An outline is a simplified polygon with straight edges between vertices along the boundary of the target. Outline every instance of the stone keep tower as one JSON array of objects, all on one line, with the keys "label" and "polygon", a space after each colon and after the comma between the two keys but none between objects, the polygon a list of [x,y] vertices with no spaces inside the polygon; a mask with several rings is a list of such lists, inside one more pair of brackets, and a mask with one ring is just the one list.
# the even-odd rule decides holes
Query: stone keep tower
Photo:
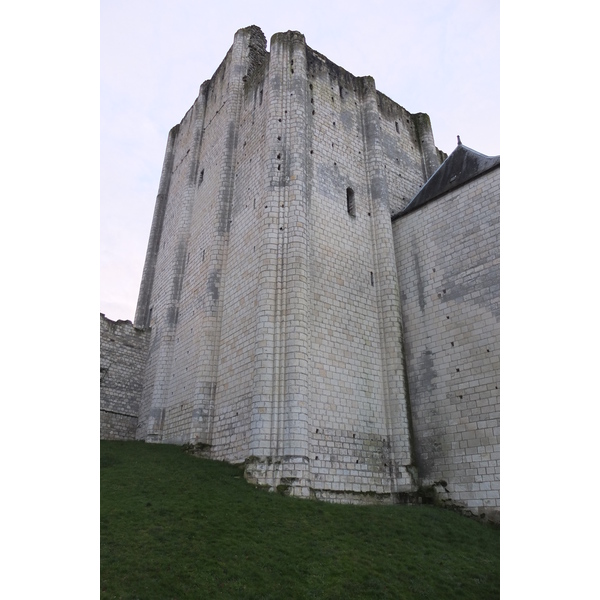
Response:
[{"label": "stone keep tower", "polygon": [[353,76],[307,46],[299,32],[275,33],[268,53],[262,30],[254,26],[237,31],[232,47],[212,78],[201,85],[199,96],[181,122],[169,134],[135,320],[135,327],[152,330],[136,436],[149,442],[198,444],[213,458],[246,463],[247,478],[262,484],[287,487],[292,495],[349,501],[367,492],[386,498],[415,490],[399,290],[390,215],[403,209],[446,156],[435,148],[428,115],[411,114],[376,90],[373,78]]}]

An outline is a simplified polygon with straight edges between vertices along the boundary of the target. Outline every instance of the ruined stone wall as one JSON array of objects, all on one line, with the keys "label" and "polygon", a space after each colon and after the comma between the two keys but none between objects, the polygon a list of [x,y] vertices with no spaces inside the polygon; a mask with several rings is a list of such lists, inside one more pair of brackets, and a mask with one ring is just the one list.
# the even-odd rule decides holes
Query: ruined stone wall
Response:
[{"label": "ruined stone wall", "polygon": [[499,167],[488,173],[396,220],[393,225],[402,302],[405,349],[408,371],[416,463],[422,485],[435,486],[440,498],[493,518],[499,507]]},{"label": "ruined stone wall", "polygon": [[130,321],[113,321],[100,314],[100,438],[114,440],[131,440],[135,438],[149,336],[149,332],[135,328]]}]

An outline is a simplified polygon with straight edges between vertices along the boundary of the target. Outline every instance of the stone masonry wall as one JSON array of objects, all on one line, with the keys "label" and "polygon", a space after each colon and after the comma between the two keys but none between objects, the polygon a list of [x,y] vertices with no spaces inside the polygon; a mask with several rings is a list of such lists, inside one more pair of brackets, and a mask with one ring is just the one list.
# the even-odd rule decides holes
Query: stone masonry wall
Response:
[{"label": "stone masonry wall", "polygon": [[113,321],[100,314],[100,407],[101,439],[122,440],[131,440],[135,439],[144,370],[149,337],[149,332],[134,327],[130,321]]},{"label": "stone masonry wall", "polygon": [[405,349],[408,372],[416,462],[422,486],[434,486],[440,498],[492,519],[499,509],[499,211],[500,168],[498,168],[394,221],[397,264],[401,291]]},{"label": "stone masonry wall", "polygon": [[[146,264],[156,264],[152,276],[143,282],[139,298],[145,298],[136,315],[150,314],[153,330],[140,419],[140,437],[148,441],[212,444],[214,426],[222,420],[219,415],[215,421],[215,401],[219,364],[228,245],[232,223],[247,203],[234,202],[233,193],[237,167],[238,146],[243,146],[238,129],[244,86],[243,75],[261,68],[266,42],[258,28],[250,28],[238,34],[234,44],[212,78],[202,84],[199,96],[180,124],[172,130],[167,147],[156,213],[163,204],[164,219],[155,218],[158,230],[155,256],[148,252]],[[245,348],[245,362],[249,363],[248,347],[241,334],[237,339],[236,353]],[[254,248],[257,244],[242,233],[242,239]],[[261,162],[245,148],[250,161]],[[255,193],[250,211],[258,209]],[[253,169],[253,178],[260,180],[260,170]],[[248,230],[251,236],[256,230],[251,222]],[[245,292],[249,301],[246,310],[253,305]],[[239,359],[236,366],[243,372]]]},{"label": "stone masonry wall", "polygon": [[270,100],[268,81],[269,73],[265,38],[255,29],[249,37],[237,35],[234,44],[239,44],[239,56],[236,70],[232,70],[228,102],[236,106],[227,125],[236,144],[231,148],[226,183],[228,210],[227,237],[222,237],[220,246],[211,249],[222,256],[221,271],[217,282],[221,307],[215,326],[215,340],[217,356],[211,378],[214,383],[214,409],[211,416],[211,436],[212,456],[242,463],[250,454],[256,345],[257,317],[259,310],[258,284],[261,270],[261,257],[263,250],[261,230],[266,211],[265,207],[268,184],[264,167],[267,155],[266,124]]},{"label": "stone masonry wall", "polygon": [[[396,275],[393,263],[389,217],[396,195],[411,196],[424,181],[419,147],[412,144],[411,117],[404,109],[376,92],[372,78],[356,78],[309,48],[307,52],[309,110],[307,114],[308,153],[305,178],[309,181],[310,269],[310,401],[309,420],[312,487],[316,496],[331,501],[354,501],[366,492],[381,494],[399,491],[406,473],[399,466],[410,459],[407,430],[393,437],[401,422],[406,424],[406,416],[392,411],[401,408],[404,402],[402,385],[389,379],[385,333],[393,329],[399,315],[399,299],[384,300],[390,286],[393,294]],[[405,179],[390,178],[385,164],[391,156]],[[384,257],[386,238],[390,244],[388,265]],[[348,205],[348,189],[352,195],[352,211]],[[403,122],[396,128],[394,118]]]}]

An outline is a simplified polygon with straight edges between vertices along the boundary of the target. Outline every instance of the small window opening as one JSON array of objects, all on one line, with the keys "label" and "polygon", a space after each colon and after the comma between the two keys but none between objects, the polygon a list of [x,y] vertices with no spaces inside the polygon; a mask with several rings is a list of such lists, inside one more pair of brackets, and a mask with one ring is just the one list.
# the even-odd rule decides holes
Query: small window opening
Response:
[{"label": "small window opening", "polygon": [[395,126],[397,133],[400,133],[399,126],[398,122],[396,120],[395,125]]},{"label": "small window opening", "polygon": [[355,217],[356,215],[355,197],[354,192],[352,188],[348,187],[346,191],[347,201],[347,211],[350,216]]},{"label": "small window opening", "polygon": [[262,105],[263,97],[263,90],[260,90],[259,95],[259,106]]}]

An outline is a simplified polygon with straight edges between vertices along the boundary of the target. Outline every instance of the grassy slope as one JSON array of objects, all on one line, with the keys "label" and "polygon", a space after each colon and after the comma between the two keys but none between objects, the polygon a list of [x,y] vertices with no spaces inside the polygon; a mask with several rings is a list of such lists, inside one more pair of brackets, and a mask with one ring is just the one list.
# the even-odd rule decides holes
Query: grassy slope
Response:
[{"label": "grassy slope", "polygon": [[187,456],[180,447],[132,442],[101,442],[101,597],[129,599],[300,599],[307,598],[346,599],[422,598],[476,600],[499,598],[499,531],[444,510],[429,506],[349,506],[287,498],[255,488],[245,481],[239,468],[223,463]]}]

